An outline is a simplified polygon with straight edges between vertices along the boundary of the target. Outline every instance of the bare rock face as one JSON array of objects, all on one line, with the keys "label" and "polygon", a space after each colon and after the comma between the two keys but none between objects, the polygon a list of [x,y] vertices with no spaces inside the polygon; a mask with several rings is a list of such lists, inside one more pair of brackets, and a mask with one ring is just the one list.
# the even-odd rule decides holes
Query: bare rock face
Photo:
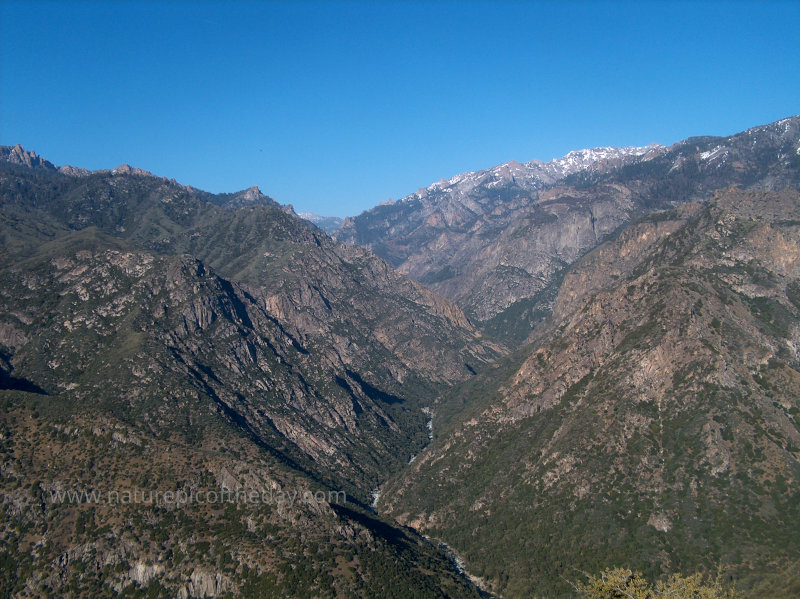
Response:
[{"label": "bare rock face", "polygon": [[127,164],[123,164],[111,170],[112,175],[129,175],[150,176],[154,175],[150,172],[141,168],[133,167]]},{"label": "bare rock face", "polygon": [[92,173],[87,169],[76,167],[70,165],[66,165],[58,168],[58,172],[62,174],[73,177],[83,177],[87,176]]},{"label": "bare rock face", "polygon": [[218,572],[214,573],[198,569],[192,572],[189,583],[178,591],[177,597],[181,599],[196,598],[200,599],[213,598],[221,595],[232,590],[233,586],[228,578]]},{"label": "bare rock face", "polygon": [[0,161],[4,161],[13,164],[33,168],[57,171],[57,167],[45,159],[41,158],[34,151],[26,151],[20,144],[13,146],[0,146]]},{"label": "bare rock face", "polygon": [[148,564],[142,561],[137,561],[133,566],[129,572],[129,579],[140,586],[146,587],[150,581],[159,577],[164,571],[164,566],[159,564]]},{"label": "bare rock face", "polygon": [[520,341],[520,315],[528,324],[528,333],[538,318],[539,308],[550,309],[553,297],[542,295],[571,263],[637,216],[704,198],[714,190],[736,184],[755,189],[776,189],[800,185],[800,116],[724,138],[692,138],[668,148],[656,145],[639,148],[602,148],[573,152],[553,162],[508,163],[489,170],[463,174],[430,186],[391,205],[378,206],[344,222],[334,235],[347,243],[367,245],[397,269],[459,304],[471,316],[502,336]]}]

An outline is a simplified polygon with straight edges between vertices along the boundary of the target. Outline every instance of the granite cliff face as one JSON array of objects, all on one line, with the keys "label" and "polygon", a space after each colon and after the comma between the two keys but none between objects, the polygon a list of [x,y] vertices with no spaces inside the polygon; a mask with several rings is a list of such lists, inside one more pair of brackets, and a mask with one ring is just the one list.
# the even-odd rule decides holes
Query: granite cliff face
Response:
[{"label": "granite cliff face", "polygon": [[335,235],[340,240],[369,246],[394,267],[454,301],[489,330],[514,342],[522,341],[535,323],[550,309],[559,277],[565,267],[637,216],[707,197],[712,191],[735,184],[754,189],[778,189],[788,186],[797,187],[800,180],[800,117],[795,117],[728,137],[691,138],[667,148],[656,145],[640,148],[603,148],[573,152],[549,163],[508,163],[488,170],[465,174],[434,184],[391,205],[378,206],[346,221]]},{"label": "granite cliff face", "polygon": [[549,323],[537,331],[536,341],[449,393],[434,408],[437,439],[384,493],[382,509],[455,547],[473,572],[494,583],[504,597],[569,596],[570,570],[596,571],[608,563],[624,563],[657,576],[672,570],[729,564],[750,596],[765,596],[750,586],[769,573],[798,563],[796,508],[800,503],[800,353],[800,196],[796,191],[750,192],[735,189],[720,193],[706,204],[690,203],[635,223],[579,260],[566,274]]},{"label": "granite cliff face", "polygon": [[0,146],[0,161],[4,161],[13,164],[30,168],[36,168],[53,171],[59,170],[58,168],[47,160],[40,157],[33,151],[27,151],[20,144],[13,146]]}]

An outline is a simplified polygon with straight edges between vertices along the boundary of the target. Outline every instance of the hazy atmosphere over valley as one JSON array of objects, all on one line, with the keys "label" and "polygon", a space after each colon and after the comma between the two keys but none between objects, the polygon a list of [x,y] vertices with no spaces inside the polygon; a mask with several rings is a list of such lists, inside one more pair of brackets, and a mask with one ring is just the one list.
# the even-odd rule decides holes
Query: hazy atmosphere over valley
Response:
[{"label": "hazy atmosphere over valley", "polygon": [[0,597],[341,598],[787,599],[800,597],[800,60],[800,6],[795,2],[599,2],[89,1],[0,1]]}]

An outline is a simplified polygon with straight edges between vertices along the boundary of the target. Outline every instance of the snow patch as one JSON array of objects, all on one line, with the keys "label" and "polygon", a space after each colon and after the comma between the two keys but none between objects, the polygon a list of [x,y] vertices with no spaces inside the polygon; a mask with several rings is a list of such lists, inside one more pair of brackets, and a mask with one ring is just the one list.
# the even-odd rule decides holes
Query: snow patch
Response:
[{"label": "snow patch", "polygon": [[727,155],[727,148],[721,146],[717,146],[709,151],[703,152],[699,154],[700,159],[704,161],[708,161],[713,159],[721,155]]},{"label": "snow patch", "polygon": [[463,202],[477,186],[483,185],[493,188],[515,181],[531,188],[537,188],[554,183],[560,179],[580,171],[594,168],[597,163],[604,161],[622,161],[634,159],[648,160],[654,156],[653,152],[665,148],[661,145],[654,143],[646,146],[614,147],[602,147],[572,151],[563,157],[546,162],[535,160],[524,163],[519,163],[513,160],[486,170],[462,173],[447,179],[440,180],[401,199],[400,202],[414,200],[427,200],[433,204],[437,201],[436,195],[445,192],[455,201]]}]

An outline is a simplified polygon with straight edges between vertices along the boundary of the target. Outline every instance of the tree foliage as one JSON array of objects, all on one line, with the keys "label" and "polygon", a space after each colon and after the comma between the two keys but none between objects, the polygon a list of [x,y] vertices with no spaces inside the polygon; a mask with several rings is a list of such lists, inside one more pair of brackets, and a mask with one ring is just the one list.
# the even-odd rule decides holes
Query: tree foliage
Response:
[{"label": "tree foliage", "polygon": [[688,576],[674,574],[665,580],[659,581],[654,585],[650,584],[641,573],[622,568],[605,569],[598,575],[588,575],[588,580],[574,585],[581,595],[590,599],[736,599],[738,595],[733,588],[724,584],[721,570],[713,579],[707,580],[702,574],[698,573]]}]

